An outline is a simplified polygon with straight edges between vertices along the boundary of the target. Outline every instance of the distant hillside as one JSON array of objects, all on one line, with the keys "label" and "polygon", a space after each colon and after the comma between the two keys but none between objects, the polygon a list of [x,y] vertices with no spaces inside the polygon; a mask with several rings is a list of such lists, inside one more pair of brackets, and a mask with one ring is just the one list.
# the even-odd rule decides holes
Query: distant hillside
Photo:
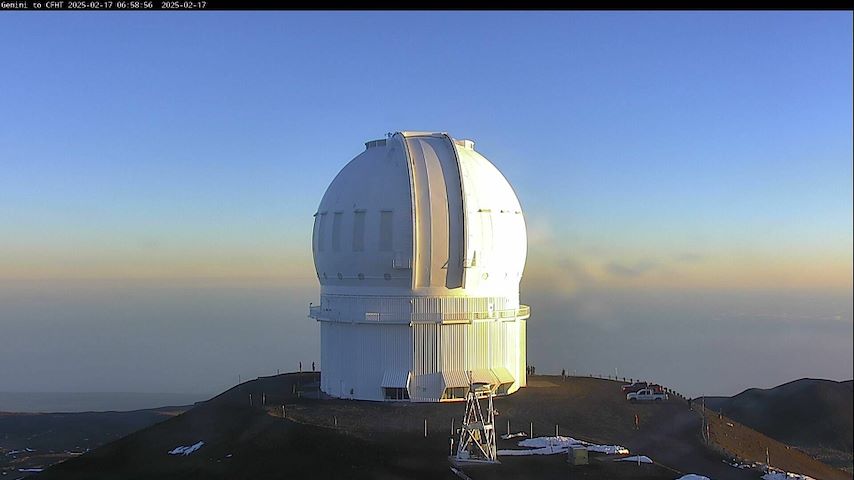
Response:
[{"label": "distant hillside", "polygon": [[191,405],[198,401],[206,400],[210,396],[205,394],[157,393],[127,392],[0,392],[0,412],[32,413],[83,412],[131,411],[157,408],[167,405]]},{"label": "distant hillside", "polygon": [[851,380],[842,382],[817,379],[801,379],[769,389],[751,388],[733,397],[706,397],[706,406],[777,440],[802,449],[836,466],[845,467],[850,471],[852,456],[852,438],[854,434],[854,420],[851,415],[854,404],[854,384]]},{"label": "distant hillside", "polygon": [[14,413],[0,412],[0,475],[5,479],[10,472],[16,475],[10,478],[21,478],[21,469],[39,469],[79,455],[120,438],[133,432],[173,417],[189,409],[191,407],[163,407],[156,409],[116,412],[52,413]]}]

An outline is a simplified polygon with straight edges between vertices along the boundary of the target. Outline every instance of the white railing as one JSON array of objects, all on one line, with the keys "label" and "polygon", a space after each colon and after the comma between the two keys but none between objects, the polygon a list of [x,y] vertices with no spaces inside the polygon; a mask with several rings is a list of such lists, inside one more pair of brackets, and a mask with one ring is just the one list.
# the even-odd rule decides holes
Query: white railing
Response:
[{"label": "white railing", "polygon": [[[480,320],[525,319],[530,318],[530,306],[522,305],[518,309],[466,312],[440,312],[397,314],[378,312],[365,312],[363,318],[348,320],[356,323],[469,323]],[[310,305],[309,317],[322,321],[341,321],[340,312],[332,311],[324,311],[320,306]]]}]

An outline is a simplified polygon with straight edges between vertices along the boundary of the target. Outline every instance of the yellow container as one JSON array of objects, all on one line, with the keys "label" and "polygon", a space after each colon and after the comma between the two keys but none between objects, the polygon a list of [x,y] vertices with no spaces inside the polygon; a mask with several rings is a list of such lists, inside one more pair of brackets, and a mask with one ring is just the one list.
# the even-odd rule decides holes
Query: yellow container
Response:
[{"label": "yellow container", "polygon": [[588,458],[588,450],[583,447],[571,447],[568,453],[568,462],[573,465],[586,465],[589,463]]}]

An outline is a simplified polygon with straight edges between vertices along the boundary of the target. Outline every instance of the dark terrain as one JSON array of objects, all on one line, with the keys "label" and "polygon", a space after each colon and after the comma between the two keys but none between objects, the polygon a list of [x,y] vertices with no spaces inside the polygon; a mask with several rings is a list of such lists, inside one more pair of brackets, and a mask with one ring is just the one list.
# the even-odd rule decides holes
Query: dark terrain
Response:
[{"label": "dark terrain", "polygon": [[[235,479],[296,478],[455,478],[448,467],[449,437],[452,423],[459,426],[463,403],[438,404],[384,403],[311,398],[317,396],[319,374],[304,373],[263,377],[240,385],[184,413],[57,465],[36,476],[40,479],[228,478]],[[723,449],[706,446],[700,435],[701,417],[697,411],[689,409],[686,401],[677,399],[653,404],[632,404],[624,400],[619,382],[583,377],[536,376],[529,379],[529,387],[496,402],[498,431],[505,434],[508,419],[513,431],[528,431],[533,421],[534,436],[553,435],[557,426],[561,434],[592,442],[624,445],[637,454],[648,455],[657,463],[648,465],[612,461],[614,456],[593,455],[589,466],[569,466],[564,455],[516,457],[501,457],[501,465],[464,468],[471,479],[510,478],[628,478],[675,479],[686,473],[699,473],[715,479],[757,479],[762,473],[734,468],[724,463]],[[851,478],[807,456],[786,458],[786,446],[780,445],[774,450],[783,467],[787,463],[816,478]],[[202,440],[205,445],[189,456],[167,454],[176,447],[192,445]],[[516,441],[499,441],[498,448],[516,448]],[[639,429],[635,429],[635,414],[639,420]],[[428,435],[423,432],[426,418]]]},{"label": "dark terrain", "polygon": [[716,411],[766,435],[779,441],[798,448],[834,466],[852,471],[852,450],[854,446],[854,422],[852,415],[854,408],[854,384],[851,380],[843,382],[815,379],[801,379],[769,389],[752,388],[732,397],[706,397],[706,407]]},{"label": "dark terrain", "polygon": [[12,413],[0,412],[0,474],[4,478],[18,478],[26,474],[20,470],[45,468],[50,465],[81,454],[134,432],[182,413],[191,407],[164,407],[156,409],[116,412],[44,413]]}]

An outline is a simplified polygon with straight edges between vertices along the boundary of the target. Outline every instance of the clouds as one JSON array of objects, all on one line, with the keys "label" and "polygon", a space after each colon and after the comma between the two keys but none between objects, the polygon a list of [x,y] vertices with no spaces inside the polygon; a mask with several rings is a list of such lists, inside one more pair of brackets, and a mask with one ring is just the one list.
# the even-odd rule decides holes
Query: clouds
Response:
[{"label": "clouds", "polygon": [[[217,392],[231,386],[239,374],[246,378],[289,369],[319,358],[319,326],[306,316],[309,302],[318,299],[316,283],[294,288],[283,282],[216,282],[143,280],[123,281],[0,281],[4,336],[0,336],[0,363],[16,366],[25,357],[27,369],[10,369],[3,379],[10,390]],[[554,268],[577,283],[572,290],[523,290],[522,301],[533,308],[527,331],[529,362],[544,372],[611,373],[618,366],[620,375],[653,379],[693,396],[700,394],[733,394],[749,386],[770,386],[800,377],[851,378],[851,293],[840,295],[786,292],[722,292],[709,289],[698,292],[666,288],[624,288],[598,284],[579,263],[567,262]]]},{"label": "clouds", "polygon": [[668,261],[663,261],[650,258],[646,258],[631,262],[626,262],[612,261],[605,264],[604,269],[611,275],[615,277],[626,278],[632,279],[642,277],[648,274],[657,273],[661,276],[669,276],[676,278],[681,276],[674,269],[679,267],[679,264],[695,264],[706,261],[708,256],[704,254],[693,252],[672,255]]},{"label": "clouds", "polygon": [[734,394],[750,386],[771,386],[802,377],[846,379],[851,376],[851,294],[826,294],[813,292],[769,291],[728,291],[709,289],[698,291],[668,287],[636,288],[602,287],[576,291],[571,298],[533,291],[523,293],[523,302],[531,305],[532,316],[528,323],[528,342],[529,362],[545,372],[559,371],[563,368],[580,373],[612,374],[617,366],[621,375],[651,379],[667,384],[686,394]]},{"label": "clouds", "polygon": [[605,270],[612,275],[620,277],[624,277],[633,278],[641,276],[659,266],[656,262],[649,260],[643,260],[632,264],[623,264],[616,262],[610,262],[605,265]]},{"label": "clouds", "polygon": [[679,277],[676,266],[681,263],[697,263],[704,259],[705,255],[694,252],[676,255],[663,254],[651,255],[632,254],[633,249],[630,239],[620,248],[590,241],[573,234],[559,233],[545,217],[535,217],[528,222],[529,238],[529,251],[525,274],[526,286],[570,296],[579,290],[621,285],[628,281],[637,283],[647,281],[659,282],[663,279]]},{"label": "clouds", "polygon": [[566,295],[585,288],[655,288],[664,287],[682,289],[820,289],[843,291],[852,289],[852,264],[850,252],[840,255],[833,251],[816,251],[809,254],[795,254],[782,250],[746,250],[719,244],[699,246],[695,241],[673,235],[667,237],[668,241],[650,242],[641,235],[607,235],[584,229],[570,229],[543,216],[535,217],[528,221],[530,236],[524,286],[528,289],[535,288]]},{"label": "clouds", "polygon": [[695,263],[705,261],[708,257],[704,254],[693,252],[688,252],[679,254],[674,257],[674,261],[685,263]]}]

